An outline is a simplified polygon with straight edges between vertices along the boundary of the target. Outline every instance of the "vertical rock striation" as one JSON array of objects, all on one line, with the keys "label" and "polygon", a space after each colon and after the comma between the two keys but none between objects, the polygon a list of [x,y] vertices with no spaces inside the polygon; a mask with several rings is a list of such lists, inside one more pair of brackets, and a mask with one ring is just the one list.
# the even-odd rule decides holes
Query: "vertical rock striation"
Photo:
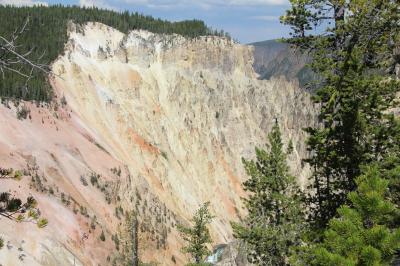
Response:
[{"label": "vertical rock striation", "polygon": [[[126,35],[100,23],[89,23],[81,27],[70,23],[69,28],[69,39],[64,52],[53,64],[54,77],[51,81],[57,95],[66,99],[69,117],[60,129],[63,136],[50,138],[46,144],[20,147],[16,143],[0,156],[6,157],[9,151],[33,151],[37,155],[52,152],[60,157],[58,166],[52,161],[53,168],[62,172],[57,178],[49,173],[47,178],[58,182],[60,189],[67,188],[72,193],[77,203],[85,203],[90,213],[96,214],[98,224],[115,239],[114,233],[124,227],[124,214],[132,211],[138,218],[139,257],[145,261],[157,261],[164,265],[182,265],[184,257],[178,252],[182,243],[174,226],[179,222],[187,222],[199,205],[207,201],[211,201],[211,210],[216,216],[211,229],[215,243],[227,243],[233,239],[229,221],[236,220],[244,214],[240,197],[246,195],[240,185],[246,178],[241,161],[242,157],[253,158],[255,145],[264,147],[267,133],[277,118],[285,141],[293,140],[294,151],[290,158],[290,166],[302,185],[310,170],[301,164],[301,159],[306,155],[305,134],[302,129],[315,122],[315,112],[308,94],[298,88],[297,84],[280,79],[258,80],[253,68],[253,52],[251,47],[237,44],[230,40],[217,37],[206,37],[187,39],[177,35],[159,35],[144,31],[133,31]],[[67,245],[69,252],[81,255],[80,264],[87,265],[104,262],[107,254],[100,252],[102,246],[109,247],[113,245],[107,233],[105,244],[91,239],[85,247],[79,244]],[[82,187],[78,177],[90,173],[98,173],[100,177],[99,186],[107,192],[105,197],[93,186]],[[65,232],[62,239],[53,235],[46,238],[64,245],[72,233]],[[66,210],[71,220],[77,223],[75,233],[83,228],[71,210]],[[48,212],[50,228],[59,226],[57,219]],[[68,160],[74,160],[69,166],[64,165],[66,145],[69,151]],[[48,169],[50,163],[44,159],[38,161],[40,168]],[[30,133],[34,135],[46,134],[43,130],[35,129]],[[77,134],[83,140],[70,140]],[[102,258],[91,258],[90,252]],[[113,165],[122,170],[109,170]],[[65,259],[73,266],[73,259]],[[44,196],[51,202],[52,196]],[[51,142],[64,143],[58,146]],[[7,141],[0,138],[0,143]],[[39,237],[38,242],[45,241]]]}]

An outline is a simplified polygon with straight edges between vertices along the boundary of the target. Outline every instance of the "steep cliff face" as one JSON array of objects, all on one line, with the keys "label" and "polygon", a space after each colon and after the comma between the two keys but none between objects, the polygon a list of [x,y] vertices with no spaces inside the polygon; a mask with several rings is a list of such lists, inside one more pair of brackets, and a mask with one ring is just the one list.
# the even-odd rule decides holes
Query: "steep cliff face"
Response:
[{"label": "steep cliff face", "polygon": [[[13,234],[14,223],[1,219],[0,226],[6,228],[3,238],[14,246],[25,245],[27,259],[37,264],[52,265],[85,265],[110,264],[116,255],[116,235],[121,243],[132,239],[125,227],[130,224],[127,213],[132,213],[138,218],[139,256],[144,261],[157,261],[163,265],[182,265],[185,259],[179,252],[182,243],[176,230],[176,223],[186,223],[202,202],[211,201],[211,210],[216,216],[211,228],[214,244],[227,243],[232,240],[229,221],[238,219],[243,213],[240,197],[245,195],[240,185],[246,178],[241,162],[241,157],[252,158],[255,146],[264,146],[267,133],[277,117],[282,129],[285,142],[293,140],[295,150],[290,159],[290,166],[302,185],[309,171],[299,163],[306,152],[304,144],[305,134],[301,129],[315,122],[314,112],[309,96],[293,83],[280,79],[258,80],[253,68],[253,52],[251,47],[236,44],[229,40],[215,37],[187,39],[177,35],[157,35],[143,31],[134,31],[126,35],[100,23],[89,23],[84,26],[70,25],[68,42],[63,53],[53,64],[54,77],[50,80],[62,104],[56,108],[30,106],[33,119],[21,121],[14,117],[15,110],[1,107],[0,144],[0,158],[5,167],[28,169],[27,164],[36,164],[35,171],[47,181],[42,183],[46,190],[37,189],[36,179],[25,178],[22,182],[6,181],[7,188],[18,191],[21,196],[33,193],[49,220],[49,227],[40,230],[23,223],[17,225],[19,233]],[[7,249],[0,250],[0,258],[18,262],[18,249]],[[106,241],[99,240],[100,231],[105,231]],[[91,226],[94,218],[96,229]],[[65,203],[65,196],[71,203]],[[52,185],[53,193],[48,192]]]}]

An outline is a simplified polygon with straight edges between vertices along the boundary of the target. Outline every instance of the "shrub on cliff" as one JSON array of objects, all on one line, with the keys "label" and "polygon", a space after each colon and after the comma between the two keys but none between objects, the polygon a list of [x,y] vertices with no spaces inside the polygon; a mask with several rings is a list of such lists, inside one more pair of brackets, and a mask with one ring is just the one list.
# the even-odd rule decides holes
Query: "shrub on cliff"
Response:
[{"label": "shrub on cliff", "polygon": [[104,242],[106,240],[105,236],[104,231],[102,231],[100,236],[100,240]]},{"label": "shrub on cliff", "polygon": [[0,195],[0,215],[10,220],[18,222],[31,222],[35,224],[40,228],[47,226],[48,222],[46,218],[40,218],[40,211],[37,207],[37,201],[31,196],[27,198],[26,202],[24,202],[19,198],[13,196],[8,192],[2,192]]}]

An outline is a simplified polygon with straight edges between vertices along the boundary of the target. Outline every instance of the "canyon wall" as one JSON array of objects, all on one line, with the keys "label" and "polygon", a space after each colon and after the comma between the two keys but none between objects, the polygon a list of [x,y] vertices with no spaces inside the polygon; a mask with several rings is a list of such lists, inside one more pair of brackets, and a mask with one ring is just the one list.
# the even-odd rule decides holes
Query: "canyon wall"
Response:
[{"label": "canyon wall", "polygon": [[[163,265],[183,265],[187,259],[179,250],[183,243],[176,229],[176,223],[187,224],[195,211],[202,203],[209,201],[211,212],[216,216],[210,228],[215,245],[232,242],[232,234],[229,222],[238,220],[245,213],[240,198],[246,195],[240,184],[247,178],[240,158],[254,158],[254,146],[265,147],[266,136],[276,119],[279,123],[285,143],[293,140],[294,152],[289,158],[290,167],[302,186],[310,170],[300,162],[306,154],[304,127],[315,123],[315,111],[308,94],[297,87],[297,82],[289,82],[282,78],[259,80],[253,69],[253,47],[236,44],[230,40],[212,36],[189,39],[176,35],[159,35],[144,31],[133,31],[126,35],[103,24],[91,23],[81,26],[70,23],[69,28],[69,39],[64,52],[52,65],[54,75],[49,79],[58,98],[50,105],[43,106],[24,102],[30,110],[30,117],[24,120],[16,119],[19,107],[0,105],[0,166],[24,170],[24,177],[21,181],[9,180],[3,181],[5,188],[22,197],[31,194],[38,199],[40,208],[50,224],[42,230],[28,223],[17,224],[4,218],[0,219],[1,235],[9,246],[0,250],[0,261],[8,265],[18,264],[21,255],[31,265],[112,265],[122,251],[123,243],[129,242],[129,216],[138,218],[139,257],[145,262],[157,262]],[[105,235],[105,241],[98,239],[102,231]]]}]

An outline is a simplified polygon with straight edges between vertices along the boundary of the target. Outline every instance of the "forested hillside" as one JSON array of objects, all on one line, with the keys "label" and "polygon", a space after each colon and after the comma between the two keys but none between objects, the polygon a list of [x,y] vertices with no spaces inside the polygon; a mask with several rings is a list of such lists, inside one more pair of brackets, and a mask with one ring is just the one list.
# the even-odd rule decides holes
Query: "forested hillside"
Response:
[{"label": "forested hillside", "polygon": [[250,45],[254,46],[254,60],[255,58],[254,67],[255,71],[259,74],[261,79],[269,79],[275,76],[283,76],[290,80],[298,80],[301,87],[306,87],[312,90],[315,88],[309,88],[310,84],[308,83],[316,78],[315,73],[310,68],[306,66],[310,61],[310,58],[290,47],[289,44],[275,40],[269,40],[250,44]]},{"label": "forested hillside", "polygon": [[[219,32],[207,27],[203,21],[197,20],[193,20],[177,22],[171,22],[136,13],[123,12],[123,13],[95,8],[81,8],[76,6],[66,7],[58,5],[47,7],[42,6],[26,7],[0,6],[0,35],[8,40],[12,39],[14,33],[22,28],[27,19],[29,20],[25,30],[16,41],[16,44],[20,46],[18,51],[22,54],[32,50],[30,57],[37,62],[48,64],[52,62],[62,52],[64,45],[67,40],[67,21],[72,20],[76,23],[82,23],[90,21],[94,21],[103,23],[126,33],[130,30],[137,29],[142,29],[157,33],[164,33],[169,34],[176,33],[188,37],[195,37],[205,35],[216,35],[221,36],[226,35],[223,31]],[[52,92],[50,87],[46,80],[46,74],[36,71],[31,79],[28,80],[17,73],[8,72],[4,74],[0,83],[0,97],[42,101],[49,101],[52,97]],[[30,72],[29,68],[20,70],[23,72]],[[6,40],[0,40],[1,43]]]}]

